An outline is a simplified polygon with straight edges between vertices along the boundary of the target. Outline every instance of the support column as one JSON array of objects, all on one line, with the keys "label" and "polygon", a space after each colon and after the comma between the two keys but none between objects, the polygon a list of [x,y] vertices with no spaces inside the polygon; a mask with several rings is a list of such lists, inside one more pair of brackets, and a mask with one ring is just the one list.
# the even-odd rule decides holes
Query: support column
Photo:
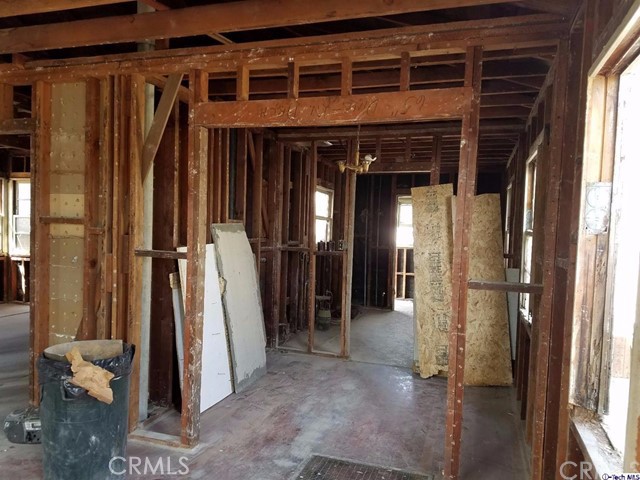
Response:
[{"label": "support column", "polygon": [[482,47],[469,47],[466,54],[465,75],[465,87],[472,87],[472,96],[469,106],[462,119],[461,145],[456,203],[452,279],[453,283],[452,314],[449,337],[449,362],[444,475],[446,479],[457,479],[459,475],[462,428],[466,339],[466,329],[469,259],[469,238],[472,207],[476,186],[482,67]]}]

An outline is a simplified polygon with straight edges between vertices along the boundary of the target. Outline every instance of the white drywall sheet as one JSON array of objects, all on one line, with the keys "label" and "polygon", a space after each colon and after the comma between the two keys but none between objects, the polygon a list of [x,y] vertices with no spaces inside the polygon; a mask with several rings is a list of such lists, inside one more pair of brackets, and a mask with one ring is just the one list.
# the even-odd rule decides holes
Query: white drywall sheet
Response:
[{"label": "white drywall sheet", "polygon": [[223,279],[222,297],[226,323],[229,334],[235,391],[241,392],[266,373],[266,338],[259,286],[253,252],[242,224],[215,224],[211,227],[220,275]]},{"label": "white drywall sheet", "polygon": [[[203,412],[231,394],[233,390],[227,339],[227,334],[222,305],[219,276],[215,251],[213,244],[207,244],[205,253],[205,282],[202,357],[201,388],[200,409]],[[178,260],[183,302],[184,302],[186,279],[186,260]],[[179,247],[178,252],[186,252],[186,247]]]}]

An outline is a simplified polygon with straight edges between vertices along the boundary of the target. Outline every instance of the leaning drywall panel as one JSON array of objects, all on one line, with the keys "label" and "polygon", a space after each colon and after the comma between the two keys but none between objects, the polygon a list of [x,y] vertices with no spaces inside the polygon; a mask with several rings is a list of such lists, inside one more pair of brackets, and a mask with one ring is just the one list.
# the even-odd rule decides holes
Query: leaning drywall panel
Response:
[{"label": "leaning drywall panel", "polygon": [[[205,280],[202,352],[201,392],[200,411],[203,412],[231,394],[233,390],[227,339],[227,334],[222,305],[219,277],[215,252],[213,244],[207,244],[205,254]],[[184,286],[186,281],[186,260],[178,260],[181,286]],[[179,247],[178,252],[187,252],[186,247]]]},{"label": "leaning drywall panel", "polygon": [[451,271],[452,244],[451,199],[453,192],[451,183],[437,186],[412,188],[414,239],[415,297],[415,319],[417,372],[424,378],[446,371],[448,367],[448,334],[451,315],[452,286]]},{"label": "leaning drywall panel", "polygon": [[[49,179],[49,214],[53,217],[84,218],[85,161],[86,85],[81,82],[52,85],[51,145]],[[50,228],[49,246],[50,250],[50,281],[49,344],[53,345],[74,340],[83,315],[84,263],[84,225],[52,224]]]},{"label": "leaning drywall panel", "polygon": [[[506,293],[498,291],[469,290],[467,316],[465,383],[469,385],[510,385],[512,381],[511,361],[508,314]],[[500,203],[500,196],[496,194],[487,194],[474,197],[471,221],[469,255],[469,277],[473,279],[492,281],[505,281]]]},{"label": "leaning drywall panel", "polygon": [[215,224],[211,227],[218,263],[219,272],[223,280],[222,296],[225,315],[230,341],[235,392],[241,392],[266,373],[266,338],[259,286],[256,272],[254,256],[243,226],[239,224]]}]

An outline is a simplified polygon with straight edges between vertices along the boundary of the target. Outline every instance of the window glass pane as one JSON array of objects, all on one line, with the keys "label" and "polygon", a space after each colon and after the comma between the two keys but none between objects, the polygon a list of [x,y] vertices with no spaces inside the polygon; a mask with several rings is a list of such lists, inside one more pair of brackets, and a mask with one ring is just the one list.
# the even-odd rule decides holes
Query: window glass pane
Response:
[{"label": "window glass pane", "polygon": [[315,198],[316,216],[323,217],[329,217],[330,197],[328,193],[320,191],[316,191]]},{"label": "window glass pane", "polygon": [[413,240],[414,242],[413,233],[413,226],[401,226],[403,225],[397,227],[396,238],[396,243],[397,247],[413,247]]},{"label": "window glass pane", "polygon": [[399,223],[405,225],[412,225],[412,204],[400,204],[399,215]]},{"label": "window glass pane", "polygon": [[316,243],[321,241],[328,242],[328,228],[329,222],[326,220],[316,218]]}]

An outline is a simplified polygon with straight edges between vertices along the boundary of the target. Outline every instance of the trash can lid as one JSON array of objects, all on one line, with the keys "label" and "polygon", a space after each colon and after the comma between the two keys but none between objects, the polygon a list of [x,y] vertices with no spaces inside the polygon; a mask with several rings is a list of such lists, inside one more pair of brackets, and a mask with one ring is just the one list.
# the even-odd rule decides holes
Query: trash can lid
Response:
[{"label": "trash can lid", "polygon": [[59,361],[68,362],[65,355],[74,347],[78,348],[84,360],[92,362],[93,361],[106,359],[118,356],[123,354],[123,340],[87,340],[85,341],[76,341],[50,346],[44,350],[44,356],[49,359]]}]

